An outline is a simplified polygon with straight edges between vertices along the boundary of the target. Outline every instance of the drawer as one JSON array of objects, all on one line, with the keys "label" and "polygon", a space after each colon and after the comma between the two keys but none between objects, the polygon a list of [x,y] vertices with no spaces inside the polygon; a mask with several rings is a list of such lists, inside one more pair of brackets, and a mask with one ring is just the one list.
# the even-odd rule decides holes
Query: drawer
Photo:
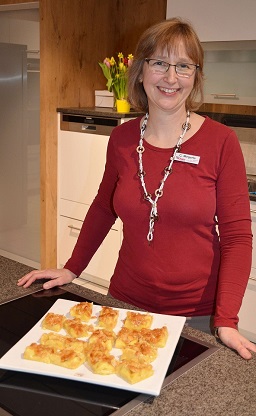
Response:
[{"label": "drawer", "polygon": [[243,299],[242,306],[239,313],[239,329],[241,333],[255,343],[256,343],[256,281],[250,278],[249,280],[246,291]]},{"label": "drawer", "polygon": [[[59,208],[58,206],[59,215],[82,221],[83,221],[89,209],[89,205],[84,204],[64,199],[60,199],[59,202]],[[122,229],[122,223],[120,219],[118,218],[111,228],[113,230],[121,231]]]},{"label": "drawer", "polygon": [[[116,264],[121,243],[121,231],[119,230],[111,229],[102,244],[96,252],[88,266],[80,277],[84,278],[97,284],[107,287],[109,286],[109,282],[114,270]],[[58,226],[58,267],[63,267],[66,262],[70,257],[77,240],[80,230],[82,226],[82,222],[68,217],[60,216]]]}]

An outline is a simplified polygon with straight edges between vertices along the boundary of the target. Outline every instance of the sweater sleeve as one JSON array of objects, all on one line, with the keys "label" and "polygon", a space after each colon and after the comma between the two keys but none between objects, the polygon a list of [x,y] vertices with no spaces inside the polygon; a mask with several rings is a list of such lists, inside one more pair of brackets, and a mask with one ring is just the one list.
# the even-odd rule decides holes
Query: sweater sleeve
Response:
[{"label": "sweater sleeve", "polygon": [[64,267],[68,269],[78,276],[79,276],[86,267],[108,233],[115,221],[117,216],[113,207],[113,196],[116,185],[118,179],[118,175],[116,167],[115,150],[111,137],[108,144],[106,161],[104,175],[97,194],[84,220],[78,239],[71,256]]},{"label": "sweater sleeve", "polygon": [[220,246],[221,260],[220,264],[214,323],[215,327],[224,326],[236,328],[238,323],[238,314],[250,274],[252,254],[252,238],[251,225],[250,206],[244,161],[239,142],[234,132],[231,132],[226,140],[221,153],[217,183],[216,187],[217,199],[217,205],[216,209],[220,240]]}]

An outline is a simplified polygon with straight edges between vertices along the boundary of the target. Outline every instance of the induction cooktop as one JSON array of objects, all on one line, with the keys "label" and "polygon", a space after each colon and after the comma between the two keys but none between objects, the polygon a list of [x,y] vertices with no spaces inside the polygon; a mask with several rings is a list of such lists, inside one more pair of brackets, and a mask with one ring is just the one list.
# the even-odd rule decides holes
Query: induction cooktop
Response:
[{"label": "induction cooktop", "polygon": [[[142,402],[153,400],[152,396],[141,394],[119,389],[52,377],[10,371],[0,370],[0,405],[9,415],[16,416],[56,416],[56,408],[61,416],[79,416],[122,416]],[[54,303],[57,298],[72,300],[78,302],[89,300],[59,288],[54,290],[38,292],[13,301],[0,306],[0,358],[4,355],[10,348],[36,324]],[[183,334],[180,338],[166,374],[163,388],[168,385],[185,372],[215,352],[219,348]]]}]

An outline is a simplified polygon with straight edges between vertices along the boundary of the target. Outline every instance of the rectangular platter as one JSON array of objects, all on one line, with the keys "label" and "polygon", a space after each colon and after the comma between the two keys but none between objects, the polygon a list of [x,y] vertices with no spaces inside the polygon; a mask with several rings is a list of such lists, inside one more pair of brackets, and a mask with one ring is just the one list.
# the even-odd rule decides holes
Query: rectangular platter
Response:
[{"label": "rectangular platter", "polygon": [[[151,329],[166,326],[168,330],[168,339],[164,348],[158,348],[158,355],[156,359],[152,364],[154,371],[153,376],[134,384],[130,384],[115,374],[107,375],[99,375],[93,373],[87,363],[85,363],[75,370],[68,369],[58,366],[24,359],[23,354],[26,347],[35,342],[38,343],[43,332],[51,332],[42,329],[42,321],[44,317],[38,321],[36,325],[7,352],[0,360],[0,368],[2,369],[56,377],[110,387],[148,394],[156,396],[160,394],[161,389],[166,373],[182,331],[186,318],[182,316],[165,315],[150,313],[153,317],[153,321]],[[77,302],[62,299],[58,299],[49,310],[48,312],[64,315],[67,318],[71,318],[69,311]],[[112,308],[119,310],[119,317],[117,325],[114,329],[115,334],[120,330],[126,317],[127,309]],[[93,305],[93,310],[92,319],[87,323],[97,326],[97,320],[101,306],[97,305]],[[122,354],[120,349],[113,348],[111,352],[117,359]],[[65,331],[61,330],[58,334],[67,335]],[[85,340],[88,338],[81,338],[80,339]]]}]

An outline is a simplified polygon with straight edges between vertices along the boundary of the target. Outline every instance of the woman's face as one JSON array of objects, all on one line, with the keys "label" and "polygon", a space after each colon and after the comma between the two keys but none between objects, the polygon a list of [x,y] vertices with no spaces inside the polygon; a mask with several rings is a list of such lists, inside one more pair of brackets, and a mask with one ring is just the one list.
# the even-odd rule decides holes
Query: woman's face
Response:
[{"label": "woman's face", "polygon": [[[163,111],[172,112],[183,107],[185,108],[185,103],[193,88],[196,70],[190,77],[182,77],[177,74],[174,66],[170,66],[167,72],[162,73],[158,73],[158,68],[161,63],[155,61],[153,66],[145,62],[143,67],[142,78],[143,85],[148,99],[149,110],[155,108],[162,109]],[[185,50],[182,41],[177,49],[177,53],[168,53],[167,49],[163,51],[158,50],[151,56],[146,58],[154,58],[160,61],[163,61],[173,65],[180,64],[197,64],[196,62],[192,62],[191,58],[189,58]]]}]

